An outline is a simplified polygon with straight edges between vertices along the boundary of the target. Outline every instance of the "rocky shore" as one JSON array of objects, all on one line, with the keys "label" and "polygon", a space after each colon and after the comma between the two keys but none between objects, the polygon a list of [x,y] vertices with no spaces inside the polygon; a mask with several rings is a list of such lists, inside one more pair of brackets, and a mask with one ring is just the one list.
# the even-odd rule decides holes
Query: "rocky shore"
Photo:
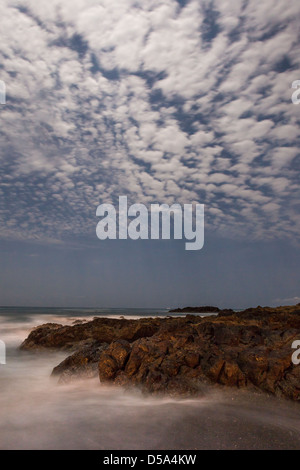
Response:
[{"label": "rocky shore", "polygon": [[[238,313],[231,310],[220,310],[215,307],[216,315],[205,317],[189,314],[183,317],[143,318],[137,320],[96,318],[90,321],[77,322],[73,326],[50,323],[34,328],[20,348],[29,351],[58,350],[66,351],[67,358],[56,367],[51,374],[61,382],[72,380],[81,377],[86,378],[99,376],[100,382],[129,387],[137,386],[146,392],[157,394],[166,394],[183,396],[200,395],[204,385],[228,386],[241,388],[245,387],[261,390],[268,393],[300,401],[300,366],[292,363],[292,342],[300,339],[300,304],[274,308],[264,307],[250,308]],[[203,307],[197,307],[199,313]]]}]

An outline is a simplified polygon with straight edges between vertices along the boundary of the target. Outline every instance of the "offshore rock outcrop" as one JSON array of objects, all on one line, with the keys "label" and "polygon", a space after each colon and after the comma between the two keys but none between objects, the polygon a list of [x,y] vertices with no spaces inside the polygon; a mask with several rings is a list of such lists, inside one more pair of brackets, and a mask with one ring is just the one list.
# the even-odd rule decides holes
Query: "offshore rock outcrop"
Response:
[{"label": "offshore rock outcrop", "polygon": [[[170,313],[216,313],[220,312],[220,309],[218,307],[210,306],[202,306],[198,307],[190,307],[178,308],[169,310]],[[233,312],[232,309],[231,312]]]},{"label": "offshore rock outcrop", "polygon": [[212,384],[242,388],[248,387],[262,390],[269,393],[290,398],[296,401],[300,401],[300,367],[292,363],[292,342],[300,339],[300,305],[276,308],[260,307],[249,309],[236,313],[232,311],[219,311],[218,315],[202,318],[196,315],[188,315],[184,317],[148,318],[133,320],[96,319],[79,325],[69,326],[50,324],[39,327],[32,331],[22,345],[22,349],[69,349],[74,353],[53,370],[53,374],[59,376],[61,381],[76,376],[94,376],[98,373],[102,383],[127,386],[138,386],[147,392],[158,394],[163,393],[182,396],[200,394],[204,384]]}]

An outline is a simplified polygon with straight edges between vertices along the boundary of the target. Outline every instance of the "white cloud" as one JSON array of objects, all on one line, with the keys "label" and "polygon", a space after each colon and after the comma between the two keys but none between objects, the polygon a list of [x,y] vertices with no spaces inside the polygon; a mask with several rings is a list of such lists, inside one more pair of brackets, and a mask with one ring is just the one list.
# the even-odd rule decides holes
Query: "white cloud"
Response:
[{"label": "white cloud", "polygon": [[[294,202],[298,179],[295,163],[299,146],[299,115],[297,107],[291,104],[291,82],[298,78],[299,58],[297,53],[298,1],[268,0],[264,2],[223,0],[213,5],[217,12],[218,34],[212,29],[210,42],[203,36],[203,28],[207,26],[206,10],[212,8],[212,2],[192,0],[182,10],[174,0],[66,0],[12,2],[4,0],[0,20],[2,64],[0,78],[7,83],[8,105],[0,109],[1,131],[3,135],[1,189],[9,200],[9,205],[0,202],[1,236],[14,236],[21,220],[24,228],[22,236],[58,237],[68,232],[85,233],[93,224],[94,207],[102,200],[112,201],[120,194],[127,194],[137,202],[176,200],[183,203],[199,200],[207,205],[207,226],[227,233],[247,236],[250,227],[255,227],[256,236],[297,236],[299,213]],[[280,220],[284,211],[285,221]]]}]

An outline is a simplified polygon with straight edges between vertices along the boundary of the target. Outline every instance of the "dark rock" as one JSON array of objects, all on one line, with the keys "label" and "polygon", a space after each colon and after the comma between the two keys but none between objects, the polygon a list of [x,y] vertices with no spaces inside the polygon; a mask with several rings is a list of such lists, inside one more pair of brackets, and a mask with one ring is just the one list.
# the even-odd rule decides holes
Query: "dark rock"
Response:
[{"label": "dark rock", "polygon": [[230,309],[222,309],[224,310],[220,310],[218,314],[218,316],[230,316],[234,314],[235,313],[234,310]]},{"label": "dark rock", "polygon": [[111,343],[110,345],[101,356],[99,362],[99,373],[100,381],[103,382],[108,381],[115,378],[117,372],[123,370],[130,352],[131,348],[129,342],[124,340],[118,340]]},{"label": "dark rock", "polygon": [[113,373],[109,379],[116,384],[136,385],[150,393],[197,394],[201,393],[201,384],[214,383],[224,386],[258,388],[272,394],[288,397],[300,401],[300,386],[298,369],[291,362],[291,345],[294,338],[300,335],[300,328],[290,328],[295,309],[275,309],[267,307],[266,308],[252,309],[231,315],[203,318],[188,315],[184,318],[177,318],[163,324],[153,336],[140,339],[132,343],[126,365],[118,368],[115,363]]},{"label": "dark rock", "polygon": [[59,383],[64,383],[80,378],[92,378],[98,376],[98,363],[102,352],[108,348],[108,344],[104,343],[100,344],[97,342],[93,341],[89,344],[84,346],[68,357],[57,366],[53,370],[51,375],[54,376],[59,377]]},{"label": "dark rock", "polygon": [[217,307],[211,306],[199,306],[197,307],[188,307],[180,308],[169,310],[170,313],[217,313],[221,310]]},{"label": "dark rock", "polygon": [[293,341],[300,338],[300,306],[258,307],[238,312],[220,311],[218,316],[203,317],[188,314],[186,317],[146,318],[135,320],[98,318],[86,323],[67,326],[56,324],[47,324],[34,329],[22,345],[22,349],[37,350],[45,348],[76,351],[52,371],[54,375],[59,375],[61,381],[77,376],[93,376],[98,372],[101,381],[124,386],[137,386],[146,392],[157,394],[187,395],[200,394],[203,384],[217,384],[221,386],[256,388],[272,394],[300,401],[300,366],[292,364],[291,358],[293,351],[291,347]]},{"label": "dark rock", "polygon": [[110,343],[117,339],[124,339],[131,342],[142,337],[152,336],[158,329],[161,324],[162,320],[158,318],[154,319],[147,318],[136,320],[115,319],[101,318],[94,318],[93,320],[85,323],[69,326],[65,326],[57,324],[46,324],[38,327],[33,330],[21,345],[21,349],[25,350],[56,349],[61,349],[66,350],[76,348],[80,342],[82,345],[84,342],[92,340],[98,341],[98,343]]}]

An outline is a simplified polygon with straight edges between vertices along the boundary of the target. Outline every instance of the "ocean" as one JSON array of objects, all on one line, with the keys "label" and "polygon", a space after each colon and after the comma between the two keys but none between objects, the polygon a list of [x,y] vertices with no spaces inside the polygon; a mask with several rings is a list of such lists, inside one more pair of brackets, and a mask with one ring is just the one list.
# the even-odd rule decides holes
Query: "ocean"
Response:
[{"label": "ocean", "polygon": [[168,315],[167,309],[66,309],[2,307],[0,311],[0,339],[6,343],[6,364],[0,364],[0,449],[97,449],[101,450],[214,449],[300,449],[300,411],[299,404],[249,391],[207,387],[199,398],[187,399],[159,398],[144,395],[138,390],[128,392],[120,388],[100,384],[98,378],[64,384],[58,384],[56,379],[50,377],[53,367],[65,358],[68,353],[56,352],[31,353],[19,350],[19,346],[33,327],[48,322],[70,324],[79,318],[92,318],[96,316],[135,318],[143,316]]}]

